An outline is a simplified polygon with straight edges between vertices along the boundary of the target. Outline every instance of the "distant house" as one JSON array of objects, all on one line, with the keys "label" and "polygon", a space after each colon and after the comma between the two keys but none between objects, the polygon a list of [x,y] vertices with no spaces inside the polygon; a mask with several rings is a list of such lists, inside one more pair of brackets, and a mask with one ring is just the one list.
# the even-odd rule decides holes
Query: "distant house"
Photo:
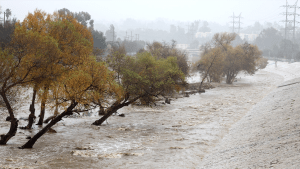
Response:
[{"label": "distant house", "polygon": [[200,48],[196,49],[189,49],[189,46],[191,45],[187,44],[177,44],[176,47],[178,49],[185,51],[188,57],[188,61],[190,62],[194,62],[199,60],[200,58],[201,51],[198,49]]},{"label": "distant house", "polygon": [[183,50],[186,50],[189,46],[189,44],[176,44],[176,48]]},{"label": "distant house", "polygon": [[240,38],[243,40],[249,41],[253,41],[260,35],[256,34],[249,34],[239,33]]}]

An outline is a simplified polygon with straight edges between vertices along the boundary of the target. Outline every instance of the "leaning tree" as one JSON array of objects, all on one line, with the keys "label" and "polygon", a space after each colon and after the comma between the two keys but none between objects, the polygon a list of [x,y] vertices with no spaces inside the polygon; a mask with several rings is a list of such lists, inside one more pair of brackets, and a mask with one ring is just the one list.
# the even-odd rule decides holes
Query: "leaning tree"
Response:
[{"label": "leaning tree", "polygon": [[[28,148],[32,148],[36,141],[46,133],[49,129],[60,121],[66,116],[71,115],[76,112],[76,113],[86,111],[86,105],[91,104],[93,100],[105,100],[109,98],[108,95],[113,98],[117,98],[118,99],[121,93],[121,89],[117,83],[114,80],[113,72],[108,69],[104,63],[95,62],[97,60],[93,57],[88,57],[82,64],[60,76],[50,89],[51,93],[49,96],[52,100],[58,100],[53,104],[57,104],[65,110],[56,116],[42,129],[29,140],[21,147],[19,147],[23,149]],[[111,93],[115,94],[112,96]]]},{"label": "leaning tree", "polygon": [[[123,62],[119,77],[121,78],[120,83],[123,89],[121,94],[111,105],[107,106],[106,112],[104,116],[98,120],[96,120],[92,125],[100,125],[115,112],[125,106],[127,106],[137,101],[138,100],[142,101],[147,100],[151,102],[156,101],[152,98],[161,95],[165,95],[170,93],[174,91],[179,91],[186,84],[184,75],[178,66],[176,57],[167,57],[166,59],[153,56],[148,52],[143,53],[138,53],[135,57],[127,56],[126,57]],[[95,101],[93,102],[96,104],[99,102]]]},{"label": "leaning tree", "polygon": [[39,73],[40,67],[47,67],[50,63],[48,59],[44,57],[44,52],[49,52],[49,53],[58,51],[57,45],[50,36],[43,36],[32,31],[24,29],[25,28],[19,25],[15,29],[11,43],[5,49],[0,51],[0,61],[1,65],[0,70],[0,94],[4,102],[10,117],[11,124],[9,132],[5,135],[1,135],[0,144],[6,144],[8,140],[16,134],[17,129],[18,125],[18,121],[15,117],[13,109],[10,101],[7,96],[7,94],[17,89],[17,87],[31,84],[32,82],[40,80],[46,76],[43,74]]}]

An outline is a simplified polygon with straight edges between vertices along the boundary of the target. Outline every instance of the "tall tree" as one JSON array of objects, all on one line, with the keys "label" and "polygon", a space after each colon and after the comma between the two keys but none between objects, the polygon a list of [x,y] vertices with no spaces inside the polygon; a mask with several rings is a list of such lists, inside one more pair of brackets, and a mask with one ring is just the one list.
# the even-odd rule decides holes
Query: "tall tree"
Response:
[{"label": "tall tree", "polygon": [[94,47],[96,51],[97,49],[104,50],[106,47],[106,39],[103,35],[103,32],[99,31],[94,29],[94,21],[95,20],[91,19],[91,15],[87,12],[83,12],[75,13],[77,12],[72,12],[68,9],[67,8],[63,8],[57,11],[61,15],[69,15],[74,17],[78,22],[87,27],[87,23],[89,23],[90,26],[89,27],[92,32],[94,43]]},{"label": "tall tree", "polygon": [[123,91],[120,98],[116,99],[115,102],[106,109],[106,114],[100,119],[94,122],[93,125],[100,125],[115,112],[122,107],[127,106],[135,102],[139,99],[141,100],[145,100],[145,98],[149,98],[156,97],[160,95],[165,95],[176,90],[179,91],[182,86],[186,84],[185,81],[185,77],[181,70],[178,68],[176,57],[169,57],[165,59],[163,58],[158,59],[154,56],[147,52],[142,53],[138,53],[136,57],[126,56],[126,64],[122,67],[121,74],[121,84]]},{"label": "tall tree", "polygon": [[207,21],[203,21],[203,23],[201,24],[203,24],[201,28],[200,26],[199,32],[211,32],[211,29],[207,26],[209,25]]},{"label": "tall tree", "polygon": [[111,24],[109,30],[107,30],[105,34],[107,42],[108,41],[113,41],[114,42],[117,38],[116,39],[117,36],[116,35],[115,28],[113,24]]},{"label": "tall tree", "polygon": [[257,46],[246,43],[234,47],[230,44],[235,40],[236,34],[221,33],[221,34],[217,33],[219,34],[215,34],[211,43],[213,44],[214,48],[207,50],[202,57],[199,63],[200,72],[203,74],[205,79],[207,75],[214,81],[220,81],[222,75],[226,75],[226,83],[231,84],[236,76],[237,76],[239,72],[243,71],[249,74],[254,74],[257,70],[258,65],[258,61],[261,57],[261,52]]},{"label": "tall tree", "polygon": [[272,49],[274,45],[278,45],[283,38],[280,33],[280,32],[275,29],[272,27],[270,28],[264,29],[259,35],[256,39],[254,43],[262,50],[266,50],[266,49],[270,50]]},{"label": "tall tree", "polygon": [[54,85],[55,87],[50,96],[53,100],[59,100],[55,103],[60,106],[65,108],[65,111],[56,116],[52,121],[36,134],[26,143],[21,147],[22,149],[27,148],[32,148],[36,141],[41,137],[53,126],[57,123],[62,120],[62,118],[68,115],[72,115],[75,111],[76,112],[86,111],[86,105],[90,105],[93,100],[104,100],[108,99],[108,94],[113,92],[117,98],[120,91],[119,86],[114,82],[114,78],[112,72],[108,70],[104,63],[96,62],[95,58],[89,57],[83,63],[72,70],[65,73],[56,81]]},{"label": "tall tree", "polygon": [[176,48],[176,41],[172,41],[172,43],[173,44],[169,45],[165,43],[154,42],[151,44],[147,44],[147,51],[151,53],[153,56],[157,56],[159,58],[163,58],[165,59],[170,56],[173,56],[177,58],[177,63],[179,67],[184,74],[188,76],[189,72],[189,66],[187,62],[187,54],[184,52],[183,52]]},{"label": "tall tree", "polygon": [[30,84],[35,81],[43,79],[48,74],[42,74],[38,71],[42,68],[47,67],[51,62],[51,58],[44,57],[44,53],[57,53],[58,50],[56,42],[52,38],[48,36],[44,36],[26,28],[25,25],[20,26],[20,24],[18,24],[14,31],[12,39],[10,45],[3,50],[0,51],[0,63],[3,64],[0,71],[1,72],[0,83],[0,94],[4,102],[11,119],[11,124],[10,131],[5,135],[1,135],[0,144],[6,144],[8,140],[16,134],[18,124],[18,120],[15,118],[13,109],[9,100],[7,97],[7,93],[11,92],[13,90],[17,87],[21,85],[26,85]]},{"label": "tall tree", "polygon": [[12,12],[11,14],[11,9],[6,9],[5,14],[5,15],[7,19],[8,21],[8,18],[11,16]]},{"label": "tall tree", "polygon": [[5,25],[1,23],[0,26],[0,48],[4,49],[11,41],[13,32],[14,32],[15,27],[15,23],[16,23],[14,19],[12,22],[7,22]]},{"label": "tall tree", "polygon": [[[93,41],[92,35],[90,31],[83,25],[77,22],[77,21],[73,16],[67,15],[61,15],[55,12],[53,15],[55,19],[50,23],[52,23],[48,30],[50,36],[57,40],[58,46],[61,52],[62,58],[58,63],[63,66],[63,68],[67,71],[79,65],[92,53]],[[44,115],[46,99],[42,100],[40,118],[38,122],[38,126],[43,124],[43,119]],[[47,98],[47,88],[52,85],[50,80],[49,83],[45,85],[45,98]]]},{"label": "tall tree", "polygon": [[[47,14],[37,9],[33,14],[29,13],[22,23],[22,26],[26,29],[30,30],[42,36],[47,36],[51,37],[56,44],[59,50],[59,53],[48,52],[44,52],[44,56],[50,57],[51,62],[48,66],[50,70],[44,69],[39,71],[45,75],[50,74],[47,78],[42,81],[37,82],[39,87],[43,89],[41,104],[41,110],[38,125],[42,125],[44,117],[48,91],[51,84],[54,79],[63,71],[67,71],[75,66],[80,64],[84,61],[86,57],[90,55],[92,51],[92,47],[93,43],[91,32],[84,26],[79,23],[74,19],[72,15],[67,15],[60,13],[55,12],[53,15]],[[34,107],[30,109],[33,110]]]},{"label": "tall tree", "polygon": [[106,38],[103,34],[103,32],[96,30],[92,30],[92,32],[94,43],[94,48],[98,48],[104,50],[107,46],[106,42]]}]

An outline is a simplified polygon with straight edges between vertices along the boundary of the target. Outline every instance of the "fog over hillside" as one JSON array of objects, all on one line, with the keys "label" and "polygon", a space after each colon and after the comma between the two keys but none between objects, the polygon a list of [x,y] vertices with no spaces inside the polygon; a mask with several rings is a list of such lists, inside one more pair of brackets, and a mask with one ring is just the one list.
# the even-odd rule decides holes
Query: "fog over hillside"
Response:
[{"label": "fog over hillside", "polygon": [[[113,0],[109,1],[103,0],[96,1],[90,0],[83,2],[78,0],[52,1],[48,1],[44,0],[40,1],[35,0],[31,1],[9,0],[3,0],[0,5],[5,9],[8,8],[13,12],[12,17],[22,20],[29,12],[35,9],[41,9],[47,12],[51,12],[66,8],[73,12],[88,12],[94,21],[94,28],[99,31],[103,32],[104,37],[112,24],[116,33],[116,39],[123,40],[127,38],[127,40],[160,41],[169,41],[173,39],[184,44],[191,43],[195,37],[202,44],[209,40],[214,33],[223,32],[232,32],[250,34],[259,34],[264,28],[273,27],[279,30],[284,27],[284,23],[280,22],[285,18],[282,14],[286,10],[280,6],[285,5],[285,2],[278,0],[265,0],[261,1],[257,0],[253,1],[247,0],[240,1],[236,0],[229,0],[225,1],[221,0],[203,1],[188,0],[184,1],[178,0],[172,1],[168,0],[160,1],[156,0],[152,1],[142,0],[141,1],[129,0],[124,1],[120,0]],[[197,32],[212,32],[208,35],[196,35]],[[205,21],[208,29],[199,30]],[[295,3],[290,0],[286,3],[293,4]],[[197,20],[199,25],[193,25]]]}]

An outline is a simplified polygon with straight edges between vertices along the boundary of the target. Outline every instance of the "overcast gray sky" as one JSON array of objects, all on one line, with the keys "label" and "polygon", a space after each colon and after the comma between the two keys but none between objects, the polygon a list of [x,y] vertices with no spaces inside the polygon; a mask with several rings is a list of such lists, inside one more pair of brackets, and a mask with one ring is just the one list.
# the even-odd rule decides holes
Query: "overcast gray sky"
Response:
[{"label": "overcast gray sky", "polygon": [[[85,11],[90,13],[96,24],[101,21],[114,21],[114,22],[128,18],[131,18],[141,20],[154,20],[158,18],[164,18],[172,20],[184,21],[205,20],[213,22],[217,22],[223,25],[231,21],[229,17],[233,15],[233,11],[237,15],[242,14],[244,26],[252,24],[256,21],[260,21],[261,23],[268,22],[280,21],[285,18],[279,14],[284,12],[285,9],[279,6],[285,5],[285,0],[0,0],[0,4],[3,9],[10,8],[17,19],[22,20],[29,12],[33,12],[36,8],[41,9],[49,13],[62,8],[67,8],[73,12]],[[294,4],[297,0],[288,0],[289,4]]]}]

